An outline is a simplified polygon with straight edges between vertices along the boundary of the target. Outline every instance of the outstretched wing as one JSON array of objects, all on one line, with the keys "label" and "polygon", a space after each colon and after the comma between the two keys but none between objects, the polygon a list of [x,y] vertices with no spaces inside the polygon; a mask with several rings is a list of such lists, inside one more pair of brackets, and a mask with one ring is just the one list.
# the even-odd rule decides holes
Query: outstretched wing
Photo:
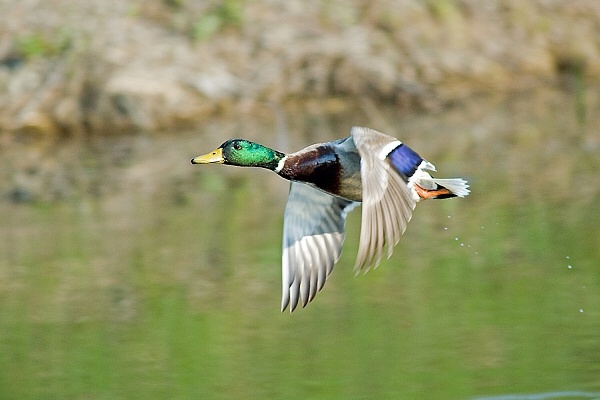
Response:
[{"label": "outstretched wing", "polygon": [[316,296],[317,291],[321,290],[334,265],[338,261],[345,236],[345,223],[346,215],[357,203],[335,197],[303,183],[292,181],[284,215],[283,239],[282,274],[282,300],[281,307],[282,313],[289,304],[291,312],[295,309],[301,297],[303,307]]},{"label": "outstretched wing", "polygon": [[355,268],[357,272],[366,267],[367,272],[371,266],[377,266],[381,260],[384,247],[387,243],[387,257],[389,258],[412,216],[412,211],[416,204],[407,185],[407,177],[402,174],[392,165],[388,155],[395,149],[402,144],[399,140],[371,129],[360,127],[353,127],[350,134],[361,157],[361,176],[363,193],[362,198],[362,217],[359,249]]}]

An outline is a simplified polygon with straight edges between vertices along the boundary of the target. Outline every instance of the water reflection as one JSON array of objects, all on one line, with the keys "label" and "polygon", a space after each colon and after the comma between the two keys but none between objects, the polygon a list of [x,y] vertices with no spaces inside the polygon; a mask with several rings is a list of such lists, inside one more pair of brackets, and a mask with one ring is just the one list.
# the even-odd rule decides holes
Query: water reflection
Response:
[{"label": "water reflection", "polygon": [[[598,273],[600,222],[599,102],[589,91],[587,125],[577,123],[576,100],[566,93],[530,93],[513,99],[486,99],[433,115],[414,115],[366,103],[349,108],[334,104],[325,111],[317,104],[265,113],[264,118],[240,117],[208,122],[199,132],[163,136],[137,135],[33,149],[28,146],[3,153],[2,193],[23,190],[30,196],[23,204],[8,196],[0,205],[0,372],[0,386],[6,398],[120,398],[471,398],[516,393],[566,393],[563,398],[600,391],[600,281]],[[359,211],[350,215],[344,252],[325,288],[313,303],[291,316],[279,313],[281,230],[287,183],[268,171],[220,167],[192,168],[189,157],[210,150],[230,137],[244,136],[288,151],[346,135],[353,124],[366,125],[398,136],[450,175],[464,176],[472,183],[473,195],[460,201],[439,201],[420,204],[393,257],[371,273],[354,278],[352,268],[356,255],[360,225]]]}]

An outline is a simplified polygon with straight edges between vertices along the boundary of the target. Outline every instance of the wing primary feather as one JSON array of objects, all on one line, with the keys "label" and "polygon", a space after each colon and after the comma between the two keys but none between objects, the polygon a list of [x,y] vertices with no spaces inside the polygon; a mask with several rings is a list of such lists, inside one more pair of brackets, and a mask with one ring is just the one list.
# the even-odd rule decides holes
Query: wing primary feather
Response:
[{"label": "wing primary feather", "polygon": [[299,292],[299,280],[295,279],[291,286],[290,287],[290,313],[294,311],[297,306],[299,298],[300,293]]},{"label": "wing primary feather", "polygon": [[327,235],[323,235],[322,240],[315,241],[318,248],[319,256],[319,264],[317,267],[317,291],[320,291],[323,287],[325,283],[327,277],[327,273],[329,262],[327,255],[327,250],[324,243]]},{"label": "wing primary feather", "polygon": [[290,286],[293,281],[290,276],[289,259],[289,247],[284,246],[283,252],[282,281],[282,293],[281,312],[284,312],[289,304],[290,300]]},{"label": "wing primary feather", "polygon": [[378,209],[375,205],[372,212],[373,212],[370,224],[371,229],[370,238],[370,245],[368,253],[369,257],[366,266],[365,273],[370,270],[374,262],[376,255],[378,244],[379,238],[377,230],[377,226],[379,221],[378,215]]},{"label": "wing primary feather", "polygon": [[324,260],[322,256],[321,246],[322,238],[321,236],[313,238],[313,257],[314,263],[312,267],[311,276],[311,289],[309,295],[309,303],[314,298],[318,290],[318,286],[319,280],[320,270],[324,269]]},{"label": "wing primary feather", "polygon": [[[333,270],[333,268],[335,264],[338,260],[341,253],[337,247],[336,249],[336,244],[333,235],[326,235],[324,238],[328,244],[328,248],[333,249],[335,250],[332,253],[333,258],[332,260],[328,260],[326,267],[326,275],[329,276]],[[343,237],[342,240],[340,241],[343,241]]]},{"label": "wing primary feather", "polygon": [[384,215],[383,208],[383,203],[386,201],[384,197],[377,207],[377,216],[378,220],[377,227],[377,237],[379,238],[379,242],[377,248],[377,252],[375,260],[375,267],[377,267],[381,261],[383,250],[386,240],[390,240],[387,236],[384,228],[386,216]]},{"label": "wing primary feather", "polygon": [[312,270],[312,256],[310,251],[308,250],[306,237],[299,241],[301,246],[301,250],[303,262],[303,267],[300,269],[301,273],[300,291],[302,303],[303,308],[307,304],[308,300],[308,295],[310,288],[310,278]]},{"label": "wing primary feather", "polygon": [[308,301],[309,302],[313,300],[317,292],[317,290],[318,272],[314,269],[311,273],[310,280],[310,288],[309,292]]},{"label": "wing primary feather", "polygon": [[[384,218],[385,230],[385,235],[388,239],[387,248],[388,246],[387,259],[391,256],[394,246],[397,242],[397,235],[396,226],[390,222],[390,218]],[[388,215],[392,212],[391,208],[392,204],[388,201],[382,201],[382,205],[384,214]]]}]

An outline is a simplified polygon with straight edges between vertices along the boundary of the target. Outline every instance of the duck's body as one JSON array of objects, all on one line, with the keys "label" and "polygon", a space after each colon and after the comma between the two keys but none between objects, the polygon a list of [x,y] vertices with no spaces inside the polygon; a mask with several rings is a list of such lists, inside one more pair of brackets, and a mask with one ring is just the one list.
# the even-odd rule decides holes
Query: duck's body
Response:
[{"label": "duck's body", "polygon": [[387,245],[387,257],[391,254],[412,215],[416,202],[430,198],[465,197],[469,192],[467,182],[462,179],[434,179],[426,171],[435,171],[435,167],[397,139],[367,128],[353,127],[349,137],[331,142],[312,145],[288,155],[242,139],[231,139],[212,152],[192,159],[194,164],[217,163],[268,168],[292,182],[284,216],[282,271],[282,311],[289,305],[292,312],[301,298],[304,307],[323,286],[339,257],[345,234],[345,219],[348,212],[362,201],[362,223],[359,250],[355,268],[358,270],[378,265],[383,255],[383,248]]},{"label": "duck's body", "polygon": [[360,173],[360,157],[351,137],[330,142],[312,145],[295,153],[290,154],[284,157],[275,172],[285,179],[306,183],[330,194],[349,200],[358,202],[362,201],[362,189]]}]

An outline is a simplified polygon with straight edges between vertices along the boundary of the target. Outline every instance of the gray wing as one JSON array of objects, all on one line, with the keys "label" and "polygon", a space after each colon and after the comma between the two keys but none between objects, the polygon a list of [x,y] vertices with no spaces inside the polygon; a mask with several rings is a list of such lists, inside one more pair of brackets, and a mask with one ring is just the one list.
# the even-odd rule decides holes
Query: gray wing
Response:
[{"label": "gray wing", "polygon": [[281,307],[282,313],[289,304],[291,312],[295,309],[301,297],[303,306],[313,299],[317,292],[321,290],[334,265],[338,261],[345,236],[345,219],[347,214],[357,203],[335,197],[303,183],[291,182],[289,196],[284,213],[282,271],[282,300]]},{"label": "gray wing", "polygon": [[394,169],[389,162],[387,157],[391,150],[401,144],[399,140],[371,129],[359,127],[352,127],[351,134],[361,158],[361,176],[363,193],[362,198],[362,215],[360,241],[355,270],[358,271],[366,267],[366,272],[372,266],[377,266],[381,260],[384,247],[387,243],[387,257],[389,258],[412,216],[412,211],[416,204],[405,181]]}]

